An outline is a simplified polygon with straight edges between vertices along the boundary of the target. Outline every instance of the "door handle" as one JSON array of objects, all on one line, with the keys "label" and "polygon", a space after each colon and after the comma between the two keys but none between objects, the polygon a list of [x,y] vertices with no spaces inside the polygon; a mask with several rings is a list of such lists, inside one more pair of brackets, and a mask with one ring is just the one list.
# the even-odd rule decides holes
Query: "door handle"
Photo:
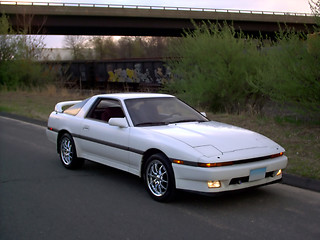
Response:
[{"label": "door handle", "polygon": [[89,130],[89,126],[87,125],[86,124],[83,128],[83,130]]}]

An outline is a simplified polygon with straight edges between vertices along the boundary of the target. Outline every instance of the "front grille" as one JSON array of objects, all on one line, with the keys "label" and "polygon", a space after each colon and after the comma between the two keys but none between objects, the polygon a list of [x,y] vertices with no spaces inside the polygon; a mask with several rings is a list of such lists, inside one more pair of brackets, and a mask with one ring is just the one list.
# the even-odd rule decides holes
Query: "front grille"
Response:
[{"label": "front grille", "polygon": [[282,152],[278,154],[271,155],[260,157],[253,158],[249,159],[240,160],[236,161],[233,161],[233,164],[241,164],[255,162],[260,161],[267,160],[275,158],[276,158],[284,155],[283,154]]},{"label": "front grille", "polygon": [[244,183],[249,181],[249,176],[247,176],[245,177],[233,178],[230,182],[229,186],[230,185],[232,185]]},{"label": "front grille", "polygon": [[[231,180],[229,184],[230,185],[242,184],[243,183],[249,182],[249,176],[247,176],[243,177],[235,178],[231,179]],[[265,174],[265,178],[272,177],[274,177],[275,173],[274,171],[270,171],[272,172],[268,172]]]}]

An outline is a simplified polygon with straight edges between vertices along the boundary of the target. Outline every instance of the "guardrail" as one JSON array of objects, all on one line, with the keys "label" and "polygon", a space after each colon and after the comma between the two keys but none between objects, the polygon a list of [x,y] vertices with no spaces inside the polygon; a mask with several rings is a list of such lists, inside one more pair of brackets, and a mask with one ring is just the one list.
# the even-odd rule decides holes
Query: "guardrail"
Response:
[{"label": "guardrail", "polygon": [[176,7],[156,6],[134,5],[107,4],[83,3],[74,3],[52,2],[31,2],[33,1],[28,2],[22,1],[24,2],[14,1],[0,1],[0,5],[21,5],[40,6],[44,6],[55,7],[59,6],[66,7],[83,7],[106,8],[116,8],[135,9],[158,10],[186,11],[210,12],[233,13],[248,14],[277,15],[300,16],[314,16],[314,14],[308,13],[282,12],[267,11],[249,10],[245,10],[223,9],[205,8],[183,7]]}]

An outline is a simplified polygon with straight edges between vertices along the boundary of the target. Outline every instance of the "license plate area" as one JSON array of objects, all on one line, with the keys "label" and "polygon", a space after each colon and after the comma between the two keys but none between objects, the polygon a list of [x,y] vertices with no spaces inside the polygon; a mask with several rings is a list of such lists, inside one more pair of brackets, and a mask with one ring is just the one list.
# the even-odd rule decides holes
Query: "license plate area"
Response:
[{"label": "license plate area", "polygon": [[258,169],[252,169],[250,172],[249,178],[249,182],[259,180],[265,178],[266,170],[266,168],[260,168]]}]

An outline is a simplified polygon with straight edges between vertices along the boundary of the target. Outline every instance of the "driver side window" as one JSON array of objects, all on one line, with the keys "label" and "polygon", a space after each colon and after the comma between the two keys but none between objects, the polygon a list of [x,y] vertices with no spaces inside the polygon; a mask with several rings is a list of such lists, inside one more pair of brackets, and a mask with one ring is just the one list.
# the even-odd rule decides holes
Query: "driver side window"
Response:
[{"label": "driver side window", "polygon": [[108,122],[110,118],[121,118],[125,117],[121,107],[121,105],[117,100],[107,99],[100,99],[94,106],[90,111],[87,116],[87,118],[94,119],[101,121]]}]

